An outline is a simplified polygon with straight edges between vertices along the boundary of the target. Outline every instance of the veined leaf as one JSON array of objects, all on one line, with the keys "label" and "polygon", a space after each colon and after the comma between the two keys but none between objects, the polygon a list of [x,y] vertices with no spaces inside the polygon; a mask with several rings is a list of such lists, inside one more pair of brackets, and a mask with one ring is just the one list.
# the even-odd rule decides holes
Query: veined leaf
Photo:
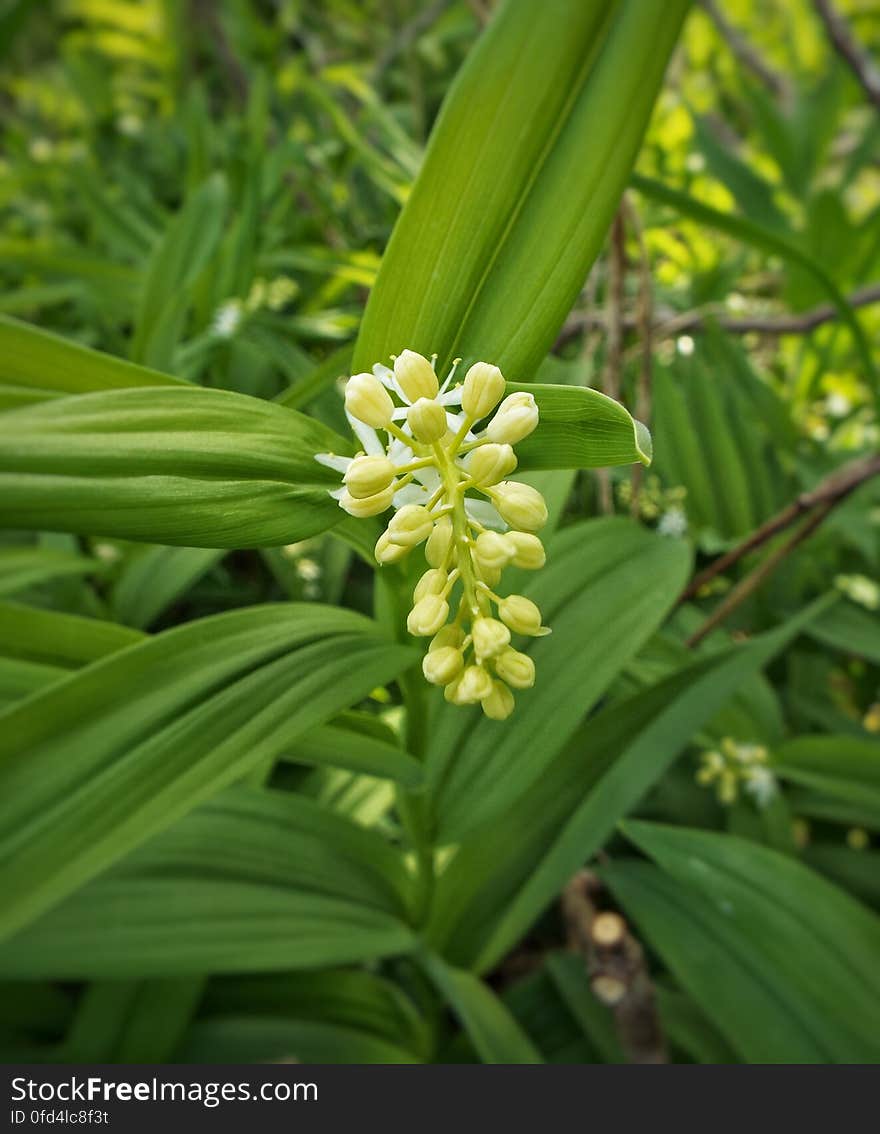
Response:
[{"label": "veined leaf", "polygon": [[615,862],[600,872],[624,907],[694,1000],[703,1008],[742,1058],[752,1062],[875,1062],[880,1056],[880,1045],[876,1025],[880,1003],[880,986],[876,962],[880,941],[880,918],[792,858],[733,836],[632,821],[624,826],[624,833],[659,864],[660,871],[643,863]]},{"label": "veined leaf", "polygon": [[420,955],[421,963],[462,1024],[482,1061],[487,1064],[539,1064],[543,1062],[539,1053],[506,1007],[484,983],[472,973],[450,966],[437,954],[426,952]]},{"label": "veined leaf", "polygon": [[0,314],[0,395],[7,390],[17,393],[16,404],[72,394],[144,386],[189,386],[183,380],[132,363],[69,341],[61,337]]},{"label": "veined leaf", "polygon": [[373,623],[350,612],[314,605],[288,604],[230,612],[176,628],[103,659],[0,714],[0,860],[3,866],[4,907],[0,932],[7,935],[206,798],[289,747],[302,734],[359,699],[412,661],[412,652],[380,638]]},{"label": "veined leaf", "polygon": [[147,627],[223,557],[223,550],[198,548],[156,546],[139,549],[126,562],[113,588],[113,607],[117,618],[127,625],[142,628]]},{"label": "veined leaf", "polygon": [[196,1021],[175,1057],[186,1063],[259,1063],[294,1060],[308,1064],[403,1064],[420,1062],[412,1052],[390,1039],[352,1028],[320,1021],[264,1017],[251,1014]]},{"label": "veined leaf", "polygon": [[533,394],[539,409],[540,423],[537,432],[517,445],[518,467],[524,470],[604,467],[637,462],[647,465],[651,462],[652,450],[650,433],[644,425],[632,418],[620,403],[591,388],[560,385],[507,383],[507,392],[527,391]]},{"label": "veined leaf", "polygon": [[90,574],[100,570],[101,564],[96,560],[51,548],[36,546],[0,548],[0,595],[8,596],[56,578]]},{"label": "veined leaf", "polygon": [[567,879],[604,844],[616,825],[675,761],[684,746],[752,674],[762,667],[803,629],[822,607],[815,604],[777,630],[684,667],[641,692],[616,703],[589,720],[558,755],[532,790],[487,828],[464,842],[439,883],[432,927],[449,956],[482,972],[494,966],[562,890]]},{"label": "veined leaf", "polygon": [[531,4],[502,3],[456,79],[433,132],[422,169],[395,228],[367,307],[355,351],[354,368],[359,371],[407,347],[439,357],[441,371],[455,355],[494,362],[513,378],[529,379],[547,352],[581,288],[620,199],[686,8],[685,0],[548,0],[537,20]]},{"label": "veined leaf", "polygon": [[356,772],[391,779],[413,789],[421,785],[423,778],[422,767],[416,759],[398,747],[384,740],[335,724],[327,724],[313,730],[299,739],[289,753],[290,760],[306,764],[335,766]]},{"label": "veined leaf", "polygon": [[793,783],[876,814],[876,822],[880,824],[880,741],[852,736],[830,736],[816,735],[795,738],[779,746],[773,754],[773,770],[780,777]]},{"label": "veined leaf", "polygon": [[110,653],[141,641],[145,636],[138,631],[109,622],[2,601],[0,605],[0,656],[17,659],[69,670],[96,660]]},{"label": "veined leaf", "polygon": [[7,412],[0,441],[0,527],[79,532],[191,547],[251,547],[295,542],[326,530],[345,516],[326,491],[339,485],[339,475],[314,461],[316,452],[350,452],[348,443],[316,421],[278,405],[231,392],[188,387],[177,389],[127,389],[58,400]]}]

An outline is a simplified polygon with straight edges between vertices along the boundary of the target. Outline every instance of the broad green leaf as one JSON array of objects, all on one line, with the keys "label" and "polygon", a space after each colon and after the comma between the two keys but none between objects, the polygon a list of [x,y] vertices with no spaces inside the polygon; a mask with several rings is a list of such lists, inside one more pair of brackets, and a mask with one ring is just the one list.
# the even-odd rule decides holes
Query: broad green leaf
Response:
[{"label": "broad green leaf", "polygon": [[204,1064],[295,1062],[309,1064],[405,1064],[420,1062],[414,1054],[393,1041],[358,1030],[316,1020],[308,1021],[256,1016],[252,1014],[197,1021],[175,1055],[181,1062]]},{"label": "broad green leaf", "polygon": [[412,999],[396,982],[374,972],[354,968],[217,978],[209,983],[200,1013],[206,1018],[251,1017],[323,1022],[368,1033],[401,1046],[422,1058],[429,1054],[432,1040],[428,1023],[418,1012]]},{"label": "broad green leaf", "polygon": [[602,868],[602,874],[625,909],[672,970],[680,984],[709,1015],[741,1057],[750,1062],[873,1062],[880,1058],[880,1044],[876,1024],[880,1007],[880,983],[876,962],[880,941],[880,918],[792,858],[733,836],[629,821],[623,832],[658,863],[660,870],[643,863],[617,862]]},{"label": "broad green leaf", "polygon": [[825,843],[811,843],[803,850],[803,857],[808,865],[875,909],[880,909],[880,852],[868,849],[856,850],[848,846]]},{"label": "broad green leaf", "polygon": [[617,207],[688,4],[680,0],[549,0],[537,20],[531,5],[510,1],[501,5],[462,68],[441,110],[419,175],[393,233],[360,329],[353,366],[360,371],[408,346],[427,355],[438,352],[441,371],[455,355],[497,363],[512,379],[529,379],[548,350],[580,290]]},{"label": "broad green leaf", "polygon": [[425,952],[418,956],[425,970],[464,1028],[482,1062],[486,1064],[539,1064],[543,1062],[540,1055],[508,1010],[485,983],[472,973],[450,966],[437,954]]},{"label": "broad green leaf", "polygon": [[45,398],[131,387],[188,385],[181,380],[155,370],[151,370],[67,340],[61,337],[0,314],[0,398],[8,391],[16,394],[16,404],[28,401],[41,401]]},{"label": "broad green leaf", "polygon": [[0,857],[5,863],[2,932],[7,935],[206,798],[288,748],[301,735],[359,699],[412,662],[412,652],[380,638],[371,622],[349,612],[315,605],[288,604],[235,611],[178,627],[107,657],[0,714]]},{"label": "broad green leaf", "polygon": [[840,602],[810,627],[809,635],[822,643],[847,654],[853,654],[880,665],[880,634],[878,634],[878,617],[876,613],[860,608],[851,602]]},{"label": "broad green leaf", "polygon": [[34,546],[0,548],[0,595],[9,596],[56,578],[90,574],[100,570],[101,564],[96,560],[51,548]]},{"label": "broad green leaf", "polygon": [[328,765],[393,780],[412,789],[419,787],[423,780],[423,769],[417,760],[398,746],[379,739],[336,724],[328,724],[313,730],[299,739],[287,755],[292,761],[313,765]]},{"label": "broad green leaf", "polygon": [[0,601],[0,656],[68,670],[76,668],[143,640],[144,635],[138,631],[109,622],[65,613],[20,605],[12,602]]},{"label": "broad green leaf", "polygon": [[489,827],[463,843],[446,873],[440,878],[432,928],[443,939],[448,954],[485,972],[498,962],[561,891],[568,878],[604,844],[618,823],[673,764],[683,748],[740,686],[792,640],[821,607],[813,606],[774,632],[697,661],[591,718],[559,753],[535,787]]},{"label": "broad green leaf", "polygon": [[520,469],[557,469],[603,467],[634,463],[650,464],[652,455],[651,438],[646,427],[633,419],[621,404],[595,390],[583,387],[559,385],[507,383],[507,392],[527,391],[533,393],[539,409],[540,423],[535,434],[516,445]]},{"label": "broad green leaf", "polygon": [[689,570],[689,551],[682,543],[656,537],[628,520],[612,518],[581,523],[565,529],[550,543],[548,564],[528,585],[525,592],[538,604],[554,634],[525,646],[537,665],[536,687],[520,695],[516,715],[504,725],[485,719],[475,711],[446,706],[437,698],[426,767],[441,841],[456,842],[534,788],[557,753],[626,662],[652,634],[679,593]]},{"label": "broad green leaf", "polygon": [[867,739],[851,736],[826,736],[816,735],[796,738],[781,744],[773,754],[773,771],[785,780],[871,812],[876,816],[876,822],[880,824],[880,740]]},{"label": "broad green leaf", "polygon": [[7,412],[0,440],[0,527],[79,532],[191,547],[247,547],[289,543],[315,535],[344,517],[327,490],[339,486],[339,475],[313,460],[317,452],[346,452],[349,444],[315,421],[282,406],[226,391],[191,388],[170,389],[122,390],[63,399]]},{"label": "broad green leaf", "polygon": [[611,1012],[595,998],[589,984],[586,959],[580,955],[556,952],[547,954],[545,964],[547,973],[561,999],[591,1044],[606,1063],[625,1063],[626,1059],[621,1049]]},{"label": "broad green leaf", "polygon": [[223,557],[224,551],[215,549],[158,546],[136,551],[127,560],[113,588],[113,607],[116,617],[126,625],[141,628],[149,626],[172,604],[184,595],[188,589]]},{"label": "broad green leaf", "polygon": [[185,874],[100,880],[83,888],[27,929],[0,945],[0,974],[29,979],[41,973],[64,979],[122,979],[177,976],[191,974],[280,970],[350,963],[408,952],[414,946],[411,931],[393,915],[353,901],[263,882],[259,877],[242,881],[224,881]]}]

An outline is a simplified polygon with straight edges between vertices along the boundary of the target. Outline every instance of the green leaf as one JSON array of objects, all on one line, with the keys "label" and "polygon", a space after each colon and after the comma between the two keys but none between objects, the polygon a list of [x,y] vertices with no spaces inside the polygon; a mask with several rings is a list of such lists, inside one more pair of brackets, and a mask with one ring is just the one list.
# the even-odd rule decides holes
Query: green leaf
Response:
[{"label": "green leaf", "polygon": [[478,977],[467,971],[450,966],[437,954],[425,952],[418,956],[425,970],[461,1023],[484,1064],[539,1064],[543,1062],[539,1053],[505,1006]]},{"label": "green leaf", "polygon": [[244,1015],[197,1021],[176,1054],[180,1062],[206,1064],[296,1062],[308,1064],[406,1064],[420,1062],[414,1054],[391,1040],[354,1029],[315,1020],[309,1021]]},{"label": "green leaf", "polygon": [[418,788],[423,782],[423,769],[417,760],[397,746],[388,742],[336,724],[328,724],[315,729],[299,739],[288,755],[295,762],[317,766],[328,765],[390,779],[412,789]]},{"label": "green leaf", "polygon": [[134,361],[163,369],[171,366],[175,346],[182,330],[187,308],[186,295],[216,250],[224,230],[227,195],[226,181],[221,174],[215,174],[191,195],[168,227],[152,256],[145,277],[132,347]]},{"label": "green leaf", "polygon": [[494,362],[513,378],[528,379],[549,350],[586,277],[619,202],[687,5],[683,0],[549,0],[537,20],[532,6],[514,1],[501,5],[460,71],[439,115],[420,173],[395,228],[371,294],[355,350],[354,368],[361,371],[406,347],[438,356],[442,371],[455,355]]},{"label": "green leaf", "polygon": [[225,551],[214,549],[159,546],[136,550],[126,561],[113,589],[113,607],[116,618],[127,625],[142,628],[149,626],[172,604],[186,594],[190,587],[220,561]]},{"label": "green leaf", "polygon": [[318,534],[344,517],[327,490],[339,486],[339,475],[314,460],[316,452],[349,452],[349,444],[317,422],[278,405],[227,391],[192,388],[168,389],[153,388],[89,394],[9,411],[0,443],[0,527],[79,532],[191,547],[248,547],[290,543]]},{"label": "green leaf", "polygon": [[349,612],[315,605],[288,604],[235,611],[181,626],[107,657],[0,714],[0,856],[7,861],[0,932],[8,934],[206,798],[289,747],[301,735],[354,702],[411,663],[412,652],[380,638],[373,623]]},{"label": "green leaf", "polygon": [[0,400],[8,393],[16,393],[16,404],[72,394],[133,387],[156,386],[188,386],[183,380],[145,368],[86,347],[14,319],[0,315]]},{"label": "green leaf", "polygon": [[602,876],[686,991],[704,1009],[741,1057],[750,1062],[875,1062],[880,1055],[876,1023],[880,1009],[880,987],[876,959],[880,943],[880,919],[844,893],[790,857],[732,836],[630,821],[623,832],[658,863],[660,870],[643,863],[619,862],[602,868]]},{"label": "green leaf", "polygon": [[853,602],[840,602],[810,627],[809,634],[819,642],[850,655],[856,655],[876,664],[880,664],[880,639],[878,635],[877,614],[858,607]]},{"label": "green leaf", "polygon": [[535,787],[486,830],[464,843],[439,885],[433,925],[450,954],[485,972],[496,964],[562,890],[568,878],[604,844],[618,823],[675,761],[684,746],[751,675],[755,673],[796,636],[821,607],[813,606],[774,632],[700,660],[677,671],[643,691],[618,702],[589,720],[558,755]]},{"label": "green leaf", "polygon": [[52,548],[29,546],[25,547],[0,547],[0,595],[8,596],[56,578],[90,574],[100,570],[101,564],[96,560]]},{"label": "green leaf", "polygon": [[507,383],[507,392],[527,391],[533,394],[539,409],[540,423],[535,433],[517,445],[518,468],[524,470],[606,467],[637,462],[647,465],[652,461],[651,435],[642,423],[635,421],[621,404],[590,388],[560,385]]},{"label": "green leaf", "polygon": [[113,623],[60,612],[29,607],[10,602],[0,601],[0,655],[7,657],[64,669],[74,669],[143,640],[144,635],[137,631]]},{"label": "green leaf", "polygon": [[564,529],[550,544],[547,567],[532,579],[525,592],[538,604],[553,634],[524,646],[535,660],[538,675],[535,688],[522,694],[516,714],[505,726],[435,700],[437,714],[426,763],[440,838],[451,843],[492,818],[536,785],[557,753],[620,670],[658,626],[686,580],[691,558],[686,545],[654,536],[626,519],[612,518],[581,523]]},{"label": "green leaf", "polygon": [[880,741],[850,736],[816,736],[799,737],[780,745],[773,754],[773,771],[785,780],[872,812],[876,823],[880,823]]}]

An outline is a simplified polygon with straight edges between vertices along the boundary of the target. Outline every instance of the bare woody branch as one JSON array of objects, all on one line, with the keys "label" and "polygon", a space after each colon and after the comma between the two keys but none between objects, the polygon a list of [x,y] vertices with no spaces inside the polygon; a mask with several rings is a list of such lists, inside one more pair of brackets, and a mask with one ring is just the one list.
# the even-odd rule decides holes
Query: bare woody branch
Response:
[{"label": "bare woody branch", "polygon": [[[681,334],[699,332],[712,325],[731,333],[754,333],[771,335],[806,334],[839,317],[839,311],[830,304],[823,304],[794,315],[770,317],[759,316],[727,317],[710,308],[680,313],[663,312],[650,330],[654,339],[674,337]],[[557,340],[557,348],[576,338],[584,331],[605,327],[606,323],[603,313],[583,312],[573,317],[563,328]],[[880,283],[873,283],[853,292],[847,299],[850,306],[858,308],[880,303]],[[623,316],[623,328],[628,331],[642,331],[640,312]]]},{"label": "bare woody branch", "polygon": [[874,65],[868,53],[861,48],[844,19],[829,0],[814,0],[814,5],[835,50],[849,67],[868,98],[876,107],[880,108],[880,73]]},{"label": "bare woody branch", "polygon": [[739,544],[716,560],[694,578],[679,598],[680,603],[687,601],[695,596],[713,579],[727,570],[745,556],[761,547],[778,534],[815,509],[820,509],[827,505],[835,506],[863,483],[880,473],[880,453],[850,463],[831,474],[812,490],[801,494],[791,503],[764,523]]},{"label": "bare woody branch", "polygon": [[647,971],[643,949],[619,913],[597,910],[594,898],[600,887],[596,876],[584,869],[572,878],[562,894],[562,909],[568,933],[569,947],[584,957],[593,993],[613,1014],[619,1041],[628,1060],[635,1064],[662,1064],[668,1062],[668,1055],[658,1016],[653,986]]}]

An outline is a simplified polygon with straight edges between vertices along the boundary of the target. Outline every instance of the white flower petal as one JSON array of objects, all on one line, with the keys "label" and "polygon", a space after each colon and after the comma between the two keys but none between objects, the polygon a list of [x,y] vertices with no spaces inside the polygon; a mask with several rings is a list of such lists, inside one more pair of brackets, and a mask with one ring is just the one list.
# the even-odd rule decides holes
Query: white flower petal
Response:
[{"label": "white flower petal", "polygon": [[371,455],[381,455],[385,454],[385,448],[375,430],[371,427],[359,421],[346,410],[346,416],[352,430],[358,438],[362,445],[366,454]]},{"label": "white flower petal", "polygon": [[500,531],[507,531],[507,526],[494,506],[490,502],[466,497],[464,501],[465,509],[468,516],[485,527]]},{"label": "white flower petal", "polygon": [[420,484],[413,482],[401,489],[393,496],[393,505],[396,510],[408,504],[424,504],[428,497],[427,490]]},{"label": "white flower petal", "polygon": [[321,464],[344,474],[347,470],[353,459],[328,453],[321,454],[316,454],[314,459]]}]

